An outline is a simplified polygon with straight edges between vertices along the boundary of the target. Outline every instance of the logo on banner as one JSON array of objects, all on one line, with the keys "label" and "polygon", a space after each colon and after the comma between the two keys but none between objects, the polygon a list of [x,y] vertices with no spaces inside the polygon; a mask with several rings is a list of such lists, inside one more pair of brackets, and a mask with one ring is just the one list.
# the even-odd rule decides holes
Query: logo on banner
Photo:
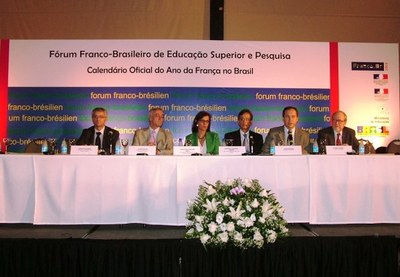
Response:
[{"label": "logo on banner", "polygon": [[381,62],[352,62],[352,70],[355,71],[383,71],[387,68],[385,68],[385,63]]},{"label": "logo on banner", "polygon": [[389,133],[388,126],[357,126],[357,135],[360,136],[376,136],[385,137],[389,135]]},{"label": "logo on banner", "polygon": [[377,95],[385,95],[389,94],[389,92],[388,88],[375,88],[374,90],[374,94]]},{"label": "logo on banner", "polygon": [[380,85],[386,85],[388,83],[389,77],[388,79],[388,74],[373,74],[373,79],[375,84]]}]

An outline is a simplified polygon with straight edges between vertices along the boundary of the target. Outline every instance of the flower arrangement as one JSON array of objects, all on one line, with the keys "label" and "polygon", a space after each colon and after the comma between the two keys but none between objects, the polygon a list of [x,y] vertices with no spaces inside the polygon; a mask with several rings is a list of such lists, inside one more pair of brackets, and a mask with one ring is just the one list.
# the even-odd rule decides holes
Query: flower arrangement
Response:
[{"label": "flower arrangement", "polygon": [[228,179],[225,183],[218,181],[214,184],[205,183],[204,185],[200,185],[196,199],[190,203],[187,212],[186,217],[189,221],[187,228],[186,238],[199,238],[204,246],[217,246],[222,247],[229,244],[245,249],[251,247],[261,248],[266,243],[274,243],[277,238],[287,236],[288,232],[286,225],[287,223],[283,217],[284,210],[270,191],[266,190],[260,185],[258,180],[239,179]]}]

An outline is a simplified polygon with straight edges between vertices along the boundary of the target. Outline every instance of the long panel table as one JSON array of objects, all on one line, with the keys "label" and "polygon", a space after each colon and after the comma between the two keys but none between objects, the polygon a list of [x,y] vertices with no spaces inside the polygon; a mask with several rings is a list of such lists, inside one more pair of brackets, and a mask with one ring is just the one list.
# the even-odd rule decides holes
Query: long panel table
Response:
[{"label": "long panel table", "polygon": [[295,156],[151,156],[52,156],[16,154],[0,155],[0,222],[7,223],[60,224],[113,224],[136,223],[171,225],[186,225],[185,215],[188,201],[195,198],[199,186],[205,182],[214,183],[218,180],[224,181],[230,178],[245,178],[258,179],[264,188],[272,190],[286,210],[285,217],[289,222],[308,222],[314,224],[361,223],[400,223],[400,156],[390,155],[336,156],[315,156],[311,155]]}]

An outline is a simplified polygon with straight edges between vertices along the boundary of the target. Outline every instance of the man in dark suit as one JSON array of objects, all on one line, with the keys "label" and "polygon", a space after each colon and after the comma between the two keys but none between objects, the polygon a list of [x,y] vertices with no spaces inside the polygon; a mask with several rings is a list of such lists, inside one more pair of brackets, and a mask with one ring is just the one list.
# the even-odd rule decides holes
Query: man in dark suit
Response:
[{"label": "man in dark suit", "polygon": [[119,137],[119,132],[105,125],[108,117],[107,109],[101,107],[97,107],[92,110],[92,118],[93,126],[89,128],[83,130],[82,133],[77,142],[77,145],[98,145],[99,149],[99,153],[104,154],[115,154],[115,145]]},{"label": "man in dark suit", "polygon": [[270,153],[270,148],[272,140],[274,140],[275,145],[298,145],[302,146],[302,153],[306,154],[310,152],[310,144],[309,133],[304,130],[300,128],[296,127],[299,119],[299,114],[297,108],[292,106],[288,106],[283,109],[282,114],[283,126],[275,127],[270,129],[266,138],[264,144],[262,148],[262,152],[268,154]]},{"label": "man in dark suit", "polygon": [[347,116],[344,112],[339,110],[332,114],[332,122],[331,126],[320,130],[318,133],[318,141],[319,145],[323,144],[328,145],[350,145],[354,151],[358,152],[359,143],[355,135],[355,130],[352,129],[345,126],[347,122]]},{"label": "man in dark suit", "polygon": [[227,133],[224,136],[225,141],[232,139],[233,141],[233,146],[246,146],[246,153],[253,154],[257,155],[261,153],[261,149],[263,142],[263,136],[250,130],[252,124],[253,116],[252,112],[248,109],[244,109],[239,112],[238,117],[238,124],[240,128],[239,130],[233,132]]}]

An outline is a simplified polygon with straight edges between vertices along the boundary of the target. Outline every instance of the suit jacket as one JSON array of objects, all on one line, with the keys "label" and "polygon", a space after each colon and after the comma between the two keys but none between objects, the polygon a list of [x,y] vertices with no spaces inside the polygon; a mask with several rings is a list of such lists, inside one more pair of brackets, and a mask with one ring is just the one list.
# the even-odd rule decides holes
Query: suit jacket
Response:
[{"label": "suit jacket", "polygon": [[[105,129],[103,135],[102,146],[101,148],[107,152],[105,153],[111,153],[115,154],[115,145],[117,141],[119,138],[119,133],[118,131],[107,126],[105,126]],[[95,135],[95,130],[94,126],[91,127],[83,130],[82,133],[77,142],[77,145],[94,145]],[[112,145],[112,153],[110,150],[110,145]]]},{"label": "suit jacket", "polygon": [[[206,142],[207,148],[206,152],[209,154],[211,154],[215,155],[219,154],[219,150],[220,142],[218,134],[214,132],[206,132]],[[193,146],[198,146],[198,138],[197,133],[192,133],[190,134],[185,137],[186,141],[190,140],[191,141]]]},{"label": "suit jacket", "polygon": [[[279,126],[281,127],[277,127],[271,128],[265,140],[265,142],[262,148],[262,152],[268,154],[270,153],[270,145],[273,138],[276,145],[282,144],[286,144],[285,141],[284,126]],[[294,137],[294,144],[302,146],[302,150],[303,154],[306,154],[310,152],[310,144],[309,133],[305,131],[298,127],[296,127]]]},{"label": "suit jacket", "polygon": [[[263,144],[263,136],[250,130],[249,133],[249,140],[250,142],[250,137],[253,137],[252,141],[253,143],[251,151],[254,154],[260,154]],[[241,146],[242,144],[242,139],[240,133],[240,129],[236,131],[227,133],[224,135],[224,139],[233,139],[233,145],[236,146]]]},{"label": "suit jacket", "polygon": [[[162,155],[172,155],[173,153],[173,136],[171,132],[166,130],[162,128],[159,128],[156,139],[156,145],[157,153],[161,154]],[[148,128],[140,129],[136,130],[133,141],[133,145],[140,146],[146,146],[151,135],[151,131],[149,127]]]},{"label": "suit jacket", "polygon": [[[358,151],[359,143],[355,135],[355,130],[352,129],[347,127],[344,127],[342,131],[342,139],[341,144],[346,144],[352,146],[352,147],[354,151]],[[326,145],[335,145],[336,141],[336,139],[334,135],[334,130],[332,126],[320,130],[318,133],[318,144],[321,145],[321,140],[324,139],[326,140]]]}]

